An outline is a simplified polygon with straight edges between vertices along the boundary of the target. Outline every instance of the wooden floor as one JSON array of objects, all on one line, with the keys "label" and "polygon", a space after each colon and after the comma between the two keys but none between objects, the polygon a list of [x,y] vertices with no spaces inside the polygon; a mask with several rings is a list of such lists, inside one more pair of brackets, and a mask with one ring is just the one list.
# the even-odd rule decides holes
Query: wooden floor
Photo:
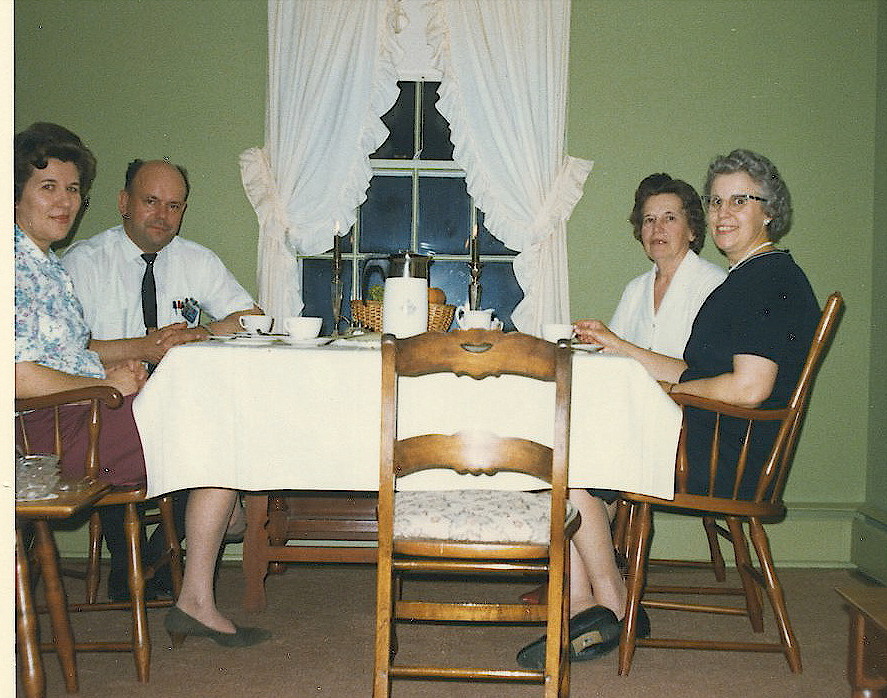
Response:
[{"label": "wooden floor", "polygon": [[[242,586],[239,567],[225,565],[218,581],[220,605],[239,623],[265,626],[274,632],[273,640],[250,649],[224,649],[205,639],[191,639],[174,651],[163,629],[163,609],[148,611],[153,646],[151,682],[138,684],[130,656],[122,654],[85,654],[78,657],[81,697],[201,696],[244,698],[271,696],[362,698],[371,694],[374,597],[374,569],[369,566],[292,566],[285,574],[268,578],[268,610],[251,616],[238,608]],[[593,662],[573,664],[572,696],[679,696],[683,698],[722,696],[783,698],[850,695],[845,673],[849,617],[833,587],[867,583],[847,570],[788,569],[781,572],[804,664],[802,675],[791,675],[781,655],[638,649],[630,676],[617,677],[615,654]],[[475,629],[411,626],[400,631],[402,657],[455,655],[515,666],[514,656],[521,646],[539,635],[532,627]],[[393,695],[399,698],[541,696],[540,687],[396,681]],[[669,633],[691,633],[717,629],[740,638],[751,635],[744,620],[652,610],[649,617],[658,631],[672,623]],[[112,623],[117,632],[125,633],[126,615],[81,614],[72,618],[76,636],[87,639]],[[65,695],[58,664],[54,655],[44,654],[49,696]],[[519,593],[530,586],[521,582],[498,585],[472,581],[471,589],[485,595]],[[466,584],[434,582],[433,592],[445,594]],[[687,571],[674,573],[674,580],[706,572]],[[66,580],[72,597],[82,582]],[[773,628],[767,616],[766,632],[772,636]]]}]

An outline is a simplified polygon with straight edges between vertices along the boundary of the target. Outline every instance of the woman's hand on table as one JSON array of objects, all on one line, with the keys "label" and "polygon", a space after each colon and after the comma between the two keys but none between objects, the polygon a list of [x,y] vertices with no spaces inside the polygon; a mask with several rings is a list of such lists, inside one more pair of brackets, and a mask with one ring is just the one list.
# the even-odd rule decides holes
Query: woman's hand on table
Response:
[{"label": "woman's hand on table", "polygon": [[144,385],[147,379],[147,372],[143,363],[138,361],[131,360],[127,360],[112,364],[106,368],[106,383],[120,391],[122,395],[127,396],[139,392]]},{"label": "woman's hand on table", "polygon": [[618,351],[622,340],[603,323],[601,321],[593,319],[577,321],[574,326],[576,336],[581,342],[599,344],[604,348],[604,351]]}]

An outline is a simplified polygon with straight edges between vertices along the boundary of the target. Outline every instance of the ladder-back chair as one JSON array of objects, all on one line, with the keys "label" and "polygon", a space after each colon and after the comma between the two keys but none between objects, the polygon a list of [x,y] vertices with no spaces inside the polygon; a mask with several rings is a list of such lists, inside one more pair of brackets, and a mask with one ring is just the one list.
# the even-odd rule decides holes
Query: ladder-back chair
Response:
[{"label": "ladder-back chair", "polygon": [[[427,333],[404,340],[386,334],[382,340],[382,426],[379,501],[378,566],[374,697],[389,696],[392,678],[487,680],[544,683],[544,696],[566,696],[569,692],[569,665],[567,645],[568,606],[568,542],[579,523],[578,514],[569,507],[566,495],[570,415],[571,359],[568,343],[553,344],[527,335],[475,329],[445,333]],[[471,430],[452,434],[426,433],[404,437],[398,434],[399,416],[409,409],[399,404],[404,378],[440,373],[467,376],[483,383],[507,376],[520,376],[553,385],[554,438],[551,446],[524,438]],[[544,670],[530,670],[512,667],[396,665],[395,623],[402,620],[463,623],[545,623],[547,637],[560,640],[547,643]],[[472,574],[485,572],[547,574],[549,583],[546,603],[532,608],[520,603],[444,603],[402,599],[402,576],[407,573]],[[470,480],[454,491],[399,491],[399,478],[430,469],[447,469],[462,474],[460,480],[510,471],[528,474],[551,485],[550,493],[473,489]],[[503,415],[540,408],[532,402],[500,406]]]}]

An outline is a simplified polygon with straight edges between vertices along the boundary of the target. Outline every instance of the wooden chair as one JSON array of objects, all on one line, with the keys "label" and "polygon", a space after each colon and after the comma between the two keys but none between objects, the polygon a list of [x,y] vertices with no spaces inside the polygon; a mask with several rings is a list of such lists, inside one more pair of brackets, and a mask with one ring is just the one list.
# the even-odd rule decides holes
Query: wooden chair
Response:
[{"label": "wooden chair", "polygon": [[[123,641],[82,642],[73,644],[75,651],[124,651],[133,653],[138,681],[147,682],[149,678],[151,645],[148,631],[146,607],[170,606],[174,601],[158,601],[146,602],[144,597],[145,577],[140,550],[143,521],[139,507],[147,502],[145,486],[112,487],[92,507],[121,505],[125,507],[124,529],[128,542],[128,582],[131,602],[98,602],[97,597],[100,578],[101,525],[97,510],[91,513],[89,521],[89,546],[86,579],[86,602],[79,604],[69,604],[68,608],[73,611],[130,610],[132,621],[131,639]],[[100,404],[115,409],[122,405],[123,398],[117,390],[104,386],[67,391],[34,398],[16,399],[15,408],[18,413],[34,409],[51,408],[55,409],[55,453],[61,455],[64,447],[59,425],[60,407],[89,401],[89,440],[83,472],[88,477],[99,480],[100,464],[98,449],[98,439],[101,427]],[[166,555],[170,561],[175,596],[180,592],[182,575],[182,556],[175,529],[171,499],[166,496],[156,500],[167,546]],[[24,453],[32,452],[23,419],[16,418]]]},{"label": "wooden chair", "polygon": [[27,528],[31,525],[35,531],[31,548],[43,574],[44,592],[52,626],[52,642],[43,646],[56,650],[66,689],[70,694],[79,690],[73,638],[64,590],[57,562],[57,552],[49,521],[67,519],[98,500],[111,486],[99,481],[85,478],[70,491],[59,494],[55,499],[15,502],[15,586],[17,619],[16,635],[22,690],[27,698],[42,698],[45,694],[45,678],[39,644],[37,618],[32,594],[28,551],[25,541]]},{"label": "wooden chair", "polygon": [[[711,649],[783,653],[793,673],[801,672],[800,652],[791,627],[781,584],[775,571],[764,522],[781,519],[787,510],[781,498],[815,376],[836,327],[843,301],[840,293],[832,293],[826,303],[798,382],[786,407],[779,409],[748,409],[688,395],[672,394],[673,399],[684,408],[700,408],[715,413],[709,472],[710,482],[714,483],[718,467],[718,445],[725,416],[743,420],[746,439],[763,423],[777,423],[779,431],[759,476],[753,497],[741,497],[738,493],[748,455],[747,447],[742,449],[734,469],[732,496],[687,494],[689,464],[686,451],[686,432],[682,429],[676,464],[676,491],[673,501],[624,492],[620,496],[630,504],[626,546],[629,552],[628,599],[619,652],[619,674],[628,674],[636,646],[695,649]],[[717,535],[723,535],[732,543],[742,588],[738,590],[719,587],[646,587],[646,593],[695,594],[713,595],[739,593],[745,598],[745,607],[688,603],[680,601],[650,600],[645,596],[646,570],[652,527],[652,510],[725,519],[726,529],[716,526]],[[642,603],[645,607],[747,616],[754,632],[763,632],[762,601],[759,586],[765,590],[774,613],[780,641],[776,643],[728,641],[714,639],[636,638],[637,614]],[[744,527],[747,525],[759,566],[753,565]]]},{"label": "wooden chair", "polygon": [[[556,345],[523,334],[470,329],[448,333],[427,333],[404,340],[386,334],[382,340],[382,426],[380,466],[376,634],[373,696],[389,696],[392,678],[487,680],[544,683],[544,696],[566,696],[569,692],[569,665],[567,648],[569,596],[568,577],[568,542],[580,521],[566,500],[570,414],[571,358],[567,342]],[[488,432],[463,431],[450,435],[432,433],[398,437],[399,378],[448,373],[479,380],[495,376],[515,375],[555,384],[553,448],[523,438],[499,436]],[[395,623],[399,620],[495,623],[545,623],[548,638],[560,639],[547,645],[543,671],[508,668],[396,665]],[[471,574],[482,572],[548,574],[548,593],[545,605],[474,603],[437,603],[402,599],[402,578],[406,573]],[[551,495],[512,491],[482,492],[470,489],[441,492],[397,491],[399,478],[429,469],[447,469],[463,475],[490,475],[504,471],[528,473],[551,484]],[[513,529],[507,516],[530,498],[537,509],[538,522],[534,534],[510,541],[507,532]],[[476,526],[473,535],[452,528],[472,528],[470,512],[478,511],[484,499],[495,501],[480,511],[499,520],[499,525]],[[433,520],[448,519],[446,532],[434,530]],[[531,404],[511,405],[511,412],[539,408]],[[462,507],[462,511],[442,508],[441,501]],[[502,412],[507,415],[510,406],[502,405]]]}]

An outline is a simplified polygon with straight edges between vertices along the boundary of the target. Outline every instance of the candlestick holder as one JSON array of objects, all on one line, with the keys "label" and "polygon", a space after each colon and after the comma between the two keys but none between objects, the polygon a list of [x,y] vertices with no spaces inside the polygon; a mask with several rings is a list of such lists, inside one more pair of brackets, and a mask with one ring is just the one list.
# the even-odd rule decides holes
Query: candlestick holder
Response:
[{"label": "candlestick holder", "polygon": [[476,261],[474,261],[469,264],[471,278],[468,289],[469,307],[472,311],[481,309],[481,296],[482,286],[480,283],[480,276],[482,264]]},{"label": "candlestick holder", "polygon": [[332,337],[339,337],[339,327],[341,320],[341,309],[343,297],[343,283],[341,277],[342,264],[341,251],[341,238],[338,234],[338,229],[334,236],[331,290],[331,301],[333,322]]}]

